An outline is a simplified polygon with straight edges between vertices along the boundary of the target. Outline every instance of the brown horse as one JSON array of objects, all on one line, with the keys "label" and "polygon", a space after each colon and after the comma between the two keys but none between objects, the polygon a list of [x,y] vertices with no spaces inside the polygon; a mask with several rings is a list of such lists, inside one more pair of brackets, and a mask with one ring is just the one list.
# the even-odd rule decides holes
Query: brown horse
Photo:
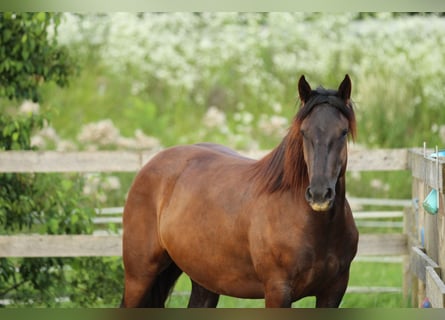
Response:
[{"label": "brown horse", "polygon": [[316,307],[338,307],[348,284],[350,264],[357,251],[358,234],[345,193],[345,174],[347,162],[347,137],[355,134],[355,117],[350,99],[351,79],[347,74],[337,90],[312,89],[302,75],[298,87],[302,105],[284,139],[274,150],[258,161],[246,158],[223,146],[211,144],[201,144],[174,147],[161,152],[142,168],[135,179],[128,196],[123,217],[123,255],[125,270],[125,289],[122,307],[163,307],[171,289],[179,275],[184,271],[192,280],[192,291],[189,306],[215,307],[220,294],[243,298],[265,298],[265,307],[290,307],[292,302],[307,296],[316,296]]}]

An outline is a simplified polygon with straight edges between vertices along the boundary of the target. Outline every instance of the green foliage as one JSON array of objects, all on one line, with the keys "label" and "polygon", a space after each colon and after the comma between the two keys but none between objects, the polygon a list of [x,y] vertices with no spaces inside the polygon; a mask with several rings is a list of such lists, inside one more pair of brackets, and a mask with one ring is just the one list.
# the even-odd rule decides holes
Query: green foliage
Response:
[{"label": "green foliage", "polygon": [[[0,300],[9,299],[13,306],[61,306],[66,298],[77,306],[96,306],[105,303],[117,305],[121,290],[118,282],[122,277],[122,267],[119,259],[86,258],[0,258]],[[91,234],[93,230],[93,221],[95,202],[83,194],[85,180],[83,176],[76,174],[43,174],[1,173],[0,178],[0,234],[7,235],[22,233],[59,234]],[[52,35],[57,32],[57,27],[60,22],[60,14],[48,13],[0,13],[0,98],[41,100],[41,83],[53,82],[60,87],[65,87],[77,69],[77,65],[69,55],[67,49],[60,46]],[[31,136],[48,124],[48,114],[42,115],[31,114],[25,115],[8,111],[2,99],[0,119],[0,151],[21,150],[36,150],[31,144]]]},{"label": "green foliage", "polygon": [[0,96],[12,99],[31,99],[35,101],[40,100],[41,96],[39,92],[40,85],[45,82],[53,81],[61,87],[66,86],[70,77],[76,73],[76,65],[69,54],[66,48],[58,46],[55,37],[50,38],[50,31],[53,35],[57,33],[57,27],[60,22],[60,14],[40,12],[36,13],[23,13],[1,12],[0,17]]},{"label": "green foliage", "polygon": [[[77,306],[97,306],[106,303],[111,306],[119,304],[123,273],[121,259],[85,258],[34,258],[12,259],[0,258],[0,299],[11,299],[15,306],[23,305],[42,306],[61,306],[67,303],[58,298],[68,298],[71,304]],[[82,193],[84,178],[78,175],[0,173],[0,234],[26,233],[27,232],[49,234],[91,234],[93,230],[94,203]],[[9,117],[4,115],[0,117],[0,127],[9,129],[0,131],[0,150],[31,150],[29,135],[43,124],[42,118],[35,116]]]},{"label": "green foliage", "polygon": [[36,115],[32,115],[29,117],[17,116],[19,117],[12,117],[6,114],[2,114],[0,117],[0,128],[2,128],[0,135],[0,150],[32,150],[31,143],[30,143],[32,131],[36,128],[41,128],[44,123],[44,118]]}]

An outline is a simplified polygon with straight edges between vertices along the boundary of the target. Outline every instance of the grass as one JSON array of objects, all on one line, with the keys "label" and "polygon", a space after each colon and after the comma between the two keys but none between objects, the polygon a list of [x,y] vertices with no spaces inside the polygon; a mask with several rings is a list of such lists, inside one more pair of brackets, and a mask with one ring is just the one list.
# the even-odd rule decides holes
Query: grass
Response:
[{"label": "grass", "polygon": [[[402,288],[402,271],[403,265],[399,263],[365,262],[361,261],[353,261],[351,268],[351,273],[348,287],[395,287]],[[348,293],[345,294],[340,307],[345,308],[397,308],[409,306],[401,293]],[[167,304],[168,308],[183,308],[187,306],[188,299],[191,288],[190,281],[186,275],[181,275]],[[264,299],[241,299],[225,296],[221,296],[218,304],[218,308],[264,308]],[[311,308],[315,306],[315,297],[307,297],[298,301],[294,302],[292,306],[296,308]]]}]

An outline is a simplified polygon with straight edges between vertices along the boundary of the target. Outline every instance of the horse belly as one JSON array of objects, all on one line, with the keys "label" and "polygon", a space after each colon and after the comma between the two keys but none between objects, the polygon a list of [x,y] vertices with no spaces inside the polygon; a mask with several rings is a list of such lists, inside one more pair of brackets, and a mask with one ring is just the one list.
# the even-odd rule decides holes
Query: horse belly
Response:
[{"label": "horse belly", "polygon": [[182,270],[195,281],[210,290],[220,294],[244,298],[263,298],[263,286],[258,278],[250,257],[245,233],[240,230],[230,218],[226,217],[224,213],[214,209],[212,214],[208,213],[205,217],[193,210],[189,211],[185,210],[172,212],[168,211],[164,213],[160,223],[160,232],[161,240],[170,257],[178,266]]},{"label": "horse belly", "polygon": [[160,241],[170,257],[178,266],[194,280],[210,290],[222,294],[243,297],[261,297],[263,292],[263,287],[257,276],[250,256],[248,236],[249,220],[247,206],[252,202],[250,184],[243,184],[246,167],[252,161],[203,150],[192,146],[193,154],[189,156],[185,166],[175,182],[172,192],[162,199],[158,208],[158,222]]}]

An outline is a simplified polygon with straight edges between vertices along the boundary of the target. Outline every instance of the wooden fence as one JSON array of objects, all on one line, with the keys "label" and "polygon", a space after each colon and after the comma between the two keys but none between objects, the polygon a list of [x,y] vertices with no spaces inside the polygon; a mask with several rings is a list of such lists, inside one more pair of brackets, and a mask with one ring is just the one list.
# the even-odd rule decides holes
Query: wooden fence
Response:
[{"label": "wooden fence", "polygon": [[[444,282],[445,268],[445,212],[444,203],[445,160],[429,156],[433,153],[432,149],[425,152],[415,151],[410,153],[409,161],[413,179],[412,184],[413,205],[405,219],[405,230],[410,254],[409,263],[409,271],[411,278],[406,281],[412,293],[412,305],[419,305],[427,298],[432,307],[445,308],[445,286]],[[424,209],[423,202],[434,188],[437,192],[438,197],[432,199],[438,206],[438,211],[431,213]]]},{"label": "wooden fence", "polygon": [[[100,151],[94,152],[59,152],[47,151],[43,152],[23,151],[7,151],[0,153],[0,173],[11,172],[78,172],[82,173],[93,172],[136,172],[157,153],[155,152]],[[121,256],[121,237],[116,235],[15,235],[13,236],[0,236],[0,257],[42,257],[46,256],[59,257],[98,256]],[[350,151],[348,165],[348,171],[383,171],[408,170],[408,149],[378,149],[370,150]],[[358,255],[402,255],[406,253],[406,237],[402,234],[365,234],[360,236]],[[254,158],[260,158],[266,152],[261,151],[253,153],[244,154]],[[395,212],[380,212],[373,215],[382,217],[392,217]],[[361,214],[369,217],[373,214],[369,212]]]},{"label": "wooden fence", "polygon": [[[90,152],[52,152],[9,151],[0,153],[0,173],[11,172],[29,173],[34,172],[77,172],[81,173],[98,172],[136,172],[157,153],[155,152],[104,151]],[[104,233],[91,235],[16,235],[0,236],[0,257],[71,257],[94,256],[120,256],[122,251],[121,236],[117,234],[109,235]],[[409,149],[353,150],[348,155],[348,171],[397,171],[409,169]],[[402,257],[408,255],[407,236],[401,231],[400,233],[376,234],[361,234],[359,242],[358,259],[364,259],[369,258],[375,261],[376,257],[399,257],[396,261],[402,261]],[[358,224],[365,226],[379,226],[380,221],[374,219],[398,218],[403,217],[405,211],[399,209],[410,206],[411,200],[383,199],[349,199],[353,205],[391,206],[400,208],[392,211],[354,211],[354,216]],[[120,223],[122,207],[99,210],[100,214],[94,219],[96,224],[110,223]],[[350,292],[400,292],[402,288],[384,287],[349,288]],[[260,151],[253,153],[243,153],[247,156],[258,158],[264,155],[266,151]],[[395,222],[398,228],[401,223]]]}]

